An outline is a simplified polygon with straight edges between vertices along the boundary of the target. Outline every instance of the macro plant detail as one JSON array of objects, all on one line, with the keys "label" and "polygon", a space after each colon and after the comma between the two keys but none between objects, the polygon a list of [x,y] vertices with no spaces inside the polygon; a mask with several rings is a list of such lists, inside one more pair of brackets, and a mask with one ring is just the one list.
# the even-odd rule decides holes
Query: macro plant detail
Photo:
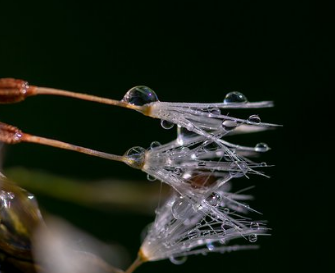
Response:
[{"label": "macro plant detail", "polygon": [[[162,127],[166,129],[177,128],[177,135],[175,140],[165,144],[153,141],[148,149],[138,146],[132,147],[122,155],[115,155],[25,133],[13,126],[0,122],[0,141],[9,144],[16,144],[22,142],[31,142],[79,152],[124,163],[147,174],[149,180],[162,182],[173,188],[173,192],[166,202],[157,208],[155,221],[149,227],[145,238],[140,248],[137,259],[125,272],[130,273],[143,262],[169,259],[176,264],[183,263],[188,255],[244,250],[258,248],[254,244],[259,236],[268,235],[268,230],[264,221],[254,220],[249,217],[249,213],[260,214],[245,203],[253,197],[243,193],[246,189],[235,192],[230,191],[234,179],[256,175],[266,176],[262,170],[268,166],[263,162],[255,162],[249,158],[269,150],[268,146],[262,142],[250,147],[236,144],[226,141],[225,136],[257,132],[278,127],[277,125],[262,122],[258,115],[250,115],[246,120],[222,114],[225,109],[248,109],[272,107],[272,102],[249,102],[243,94],[235,91],[227,94],[221,103],[183,103],[161,102],[153,90],[145,86],[137,86],[130,89],[120,101],[67,91],[43,87],[31,86],[25,81],[8,78],[0,80],[0,103],[14,103],[22,101],[27,97],[37,95],[55,95],[64,96],[132,109],[152,118],[160,119]],[[1,205],[5,205],[12,191],[1,189]],[[231,239],[245,239],[246,244],[238,245],[229,245]]]}]

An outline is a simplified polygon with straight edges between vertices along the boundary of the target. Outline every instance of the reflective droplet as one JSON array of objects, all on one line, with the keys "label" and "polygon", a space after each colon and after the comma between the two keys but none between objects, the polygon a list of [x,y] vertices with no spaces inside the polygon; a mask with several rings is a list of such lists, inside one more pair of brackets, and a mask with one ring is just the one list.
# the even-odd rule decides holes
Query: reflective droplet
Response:
[{"label": "reflective droplet", "polygon": [[158,98],[156,94],[153,90],[146,86],[136,86],[132,88],[125,94],[125,95],[122,100],[123,102],[127,102],[134,105],[141,106],[145,105],[146,104],[158,101]]},{"label": "reflective droplet", "polygon": [[257,239],[258,239],[256,234],[250,234],[248,237],[249,242],[253,243],[257,241]]},{"label": "reflective droplet", "polygon": [[257,124],[261,122],[261,120],[259,116],[257,115],[251,115],[248,119],[249,122],[253,123],[257,123]]},{"label": "reflective droplet", "polygon": [[171,121],[161,120],[161,126],[165,129],[170,129],[174,127],[174,123],[170,122]]},{"label": "reflective droplet", "polygon": [[265,162],[261,162],[260,165],[262,167],[266,167],[267,165],[267,163]]},{"label": "reflective droplet", "polygon": [[199,167],[203,167],[206,166],[206,161],[199,161],[198,164]]},{"label": "reflective droplet", "polygon": [[224,208],[223,211],[223,213],[228,214],[229,214],[230,211],[229,208]]},{"label": "reflective droplet", "polygon": [[206,245],[208,250],[210,251],[214,251],[215,249],[215,248],[214,244],[210,242],[211,243],[207,243]]},{"label": "reflective droplet", "polygon": [[214,108],[209,108],[207,109],[210,114],[213,115],[221,115],[221,110],[219,108],[213,107]]},{"label": "reflective droplet", "polygon": [[145,157],[145,149],[139,146],[136,146],[131,148],[123,155],[129,159],[128,163],[127,161],[126,163],[130,166],[134,168],[141,169],[144,163]]},{"label": "reflective droplet", "polygon": [[267,144],[263,143],[258,143],[255,147],[255,151],[258,152],[265,152],[269,150],[269,148]]},{"label": "reflective droplet", "polygon": [[219,205],[221,201],[221,195],[215,192],[211,193],[206,199],[206,200],[210,205],[215,207]]},{"label": "reflective droplet", "polygon": [[171,208],[171,210],[173,217],[177,219],[182,219],[186,217],[184,216],[187,216],[189,209],[191,205],[190,204],[187,200],[182,197],[178,197],[180,198],[177,198]]},{"label": "reflective droplet", "polygon": [[155,177],[148,174],[147,176],[147,180],[150,181],[154,181],[157,179]]},{"label": "reflective droplet", "polygon": [[153,141],[150,145],[150,147],[151,149],[161,146],[161,143],[157,141]]},{"label": "reflective droplet", "polygon": [[183,172],[181,168],[176,168],[175,167],[174,172],[177,176],[180,176]]},{"label": "reflective droplet", "polygon": [[246,97],[241,93],[237,91],[233,91],[233,92],[228,93],[225,97],[223,102],[226,104],[235,103],[246,103],[248,101]]},{"label": "reflective droplet", "polygon": [[186,262],[187,261],[187,257],[186,256],[176,257],[172,256],[169,258],[172,263],[176,265],[180,265]]},{"label": "reflective droplet", "polygon": [[225,120],[222,122],[222,126],[226,131],[230,131],[236,128],[238,124],[236,124],[238,123],[232,120]]}]

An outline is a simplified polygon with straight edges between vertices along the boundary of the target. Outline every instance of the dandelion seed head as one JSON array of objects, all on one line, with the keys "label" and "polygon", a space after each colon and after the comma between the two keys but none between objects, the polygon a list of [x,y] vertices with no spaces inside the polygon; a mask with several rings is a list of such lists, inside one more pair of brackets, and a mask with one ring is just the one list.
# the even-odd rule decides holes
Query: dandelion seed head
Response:
[{"label": "dandelion seed head", "polygon": [[[229,249],[227,243],[234,239],[240,238],[244,238],[246,243],[250,242],[252,243],[256,241],[257,236],[265,235],[267,231],[266,226],[253,222],[232,210],[226,214],[224,219],[218,218],[214,215],[206,213],[204,209],[200,210],[193,205],[191,200],[190,200],[175,193],[162,207],[158,209],[155,221],[149,228],[147,235],[142,244],[140,251],[145,260],[154,261],[168,258],[174,262],[174,259],[196,254],[206,254],[212,252],[223,252]],[[253,246],[245,246],[235,247],[235,250],[252,248],[254,247]],[[206,201],[201,203],[205,206],[213,206]],[[221,210],[229,207],[221,207],[223,203],[218,202]],[[214,196],[217,194],[213,192],[210,196]],[[230,193],[223,192],[226,196]],[[234,197],[238,199],[238,193]]]}]

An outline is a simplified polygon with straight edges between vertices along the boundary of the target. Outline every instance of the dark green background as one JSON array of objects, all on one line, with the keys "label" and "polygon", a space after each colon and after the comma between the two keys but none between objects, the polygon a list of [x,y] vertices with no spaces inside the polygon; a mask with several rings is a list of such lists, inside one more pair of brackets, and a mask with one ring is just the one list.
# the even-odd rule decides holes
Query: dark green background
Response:
[{"label": "dark green background", "polygon": [[[334,89],[333,78],[334,60],[331,56],[335,45],[330,42],[334,32],[331,22],[333,11],[328,7],[308,1],[142,1],[0,1],[0,77],[22,78],[35,85],[53,87],[121,99],[126,91],[134,85],[143,84],[155,89],[161,101],[205,102],[222,100],[227,92],[238,89],[252,101],[275,100],[276,108],[256,111],[264,121],[284,124],[283,128],[273,132],[235,138],[242,143],[254,144],[260,141],[267,142],[273,149],[263,159],[277,167],[270,169],[271,179],[253,178],[249,183],[257,185],[255,207],[262,212],[273,229],[271,237],[260,239],[261,250],[221,255],[190,257],[188,263],[177,267],[166,261],[144,265],[137,272],[271,272],[304,271],[311,268],[320,272],[330,272],[330,252],[325,247],[332,233],[329,210],[332,178],[326,174],[330,168],[331,126],[331,93]],[[166,131],[160,127],[159,122],[126,110],[63,98],[40,96],[16,105],[1,105],[0,120],[17,126],[24,131],[118,154],[137,144],[146,147],[154,140],[166,142],[175,136],[175,130]],[[144,179],[145,175],[124,165],[30,144],[23,144],[6,148],[5,167],[19,165],[77,178],[94,179],[113,177]],[[99,213],[53,200],[49,202],[41,197],[42,205],[68,219],[101,239],[120,242],[126,246],[133,258],[138,248],[140,229],[153,218],[129,214]],[[241,112],[241,118],[247,113]]]}]

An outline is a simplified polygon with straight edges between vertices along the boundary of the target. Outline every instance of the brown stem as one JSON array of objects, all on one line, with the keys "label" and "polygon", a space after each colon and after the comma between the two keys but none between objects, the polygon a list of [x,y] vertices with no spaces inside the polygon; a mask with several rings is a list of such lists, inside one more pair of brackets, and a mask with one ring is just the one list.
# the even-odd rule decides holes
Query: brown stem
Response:
[{"label": "brown stem", "polygon": [[145,261],[141,258],[141,257],[139,254],[135,260],[124,273],[131,273]]}]

